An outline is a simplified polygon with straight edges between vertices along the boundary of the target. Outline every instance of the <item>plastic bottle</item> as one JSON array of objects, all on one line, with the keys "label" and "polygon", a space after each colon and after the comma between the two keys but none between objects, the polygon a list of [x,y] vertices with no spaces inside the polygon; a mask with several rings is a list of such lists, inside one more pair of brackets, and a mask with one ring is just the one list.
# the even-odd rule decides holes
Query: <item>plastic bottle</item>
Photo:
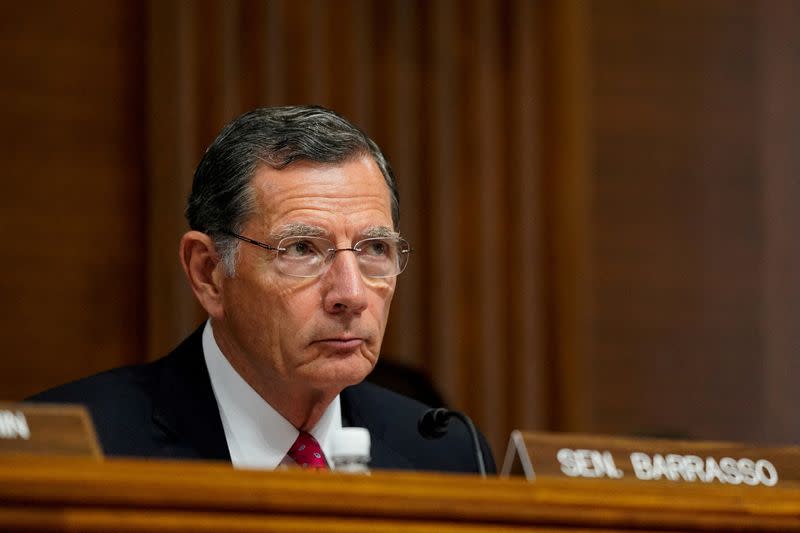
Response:
[{"label": "plastic bottle", "polygon": [[335,471],[362,474],[369,474],[370,451],[371,441],[369,432],[366,428],[352,427],[345,427],[334,433],[331,443],[331,459],[333,463]]}]

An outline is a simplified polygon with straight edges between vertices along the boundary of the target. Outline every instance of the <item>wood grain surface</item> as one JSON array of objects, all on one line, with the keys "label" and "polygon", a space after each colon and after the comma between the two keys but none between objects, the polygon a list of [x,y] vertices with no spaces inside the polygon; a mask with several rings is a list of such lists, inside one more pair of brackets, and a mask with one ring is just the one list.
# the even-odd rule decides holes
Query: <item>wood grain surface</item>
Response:
[{"label": "wood grain surface", "polygon": [[549,480],[531,483],[516,479],[483,479],[462,475],[438,475],[414,473],[375,472],[370,477],[296,470],[275,472],[239,471],[218,463],[126,460],[109,460],[103,463],[80,460],[53,459],[30,461],[0,457],[0,530],[88,531],[110,530],[119,531],[181,530],[276,531],[499,531],[510,530],[563,531],[708,531],[800,531],[800,488],[744,489],[736,487],[644,487],[623,482],[610,483],[594,480]]},{"label": "wood grain surface", "polygon": [[90,415],[86,407],[77,405],[6,403],[0,402],[0,417],[12,412],[15,417],[21,417],[27,430],[25,435],[4,434],[0,440],[0,454],[13,453],[36,456],[62,456],[101,459],[102,453]]}]

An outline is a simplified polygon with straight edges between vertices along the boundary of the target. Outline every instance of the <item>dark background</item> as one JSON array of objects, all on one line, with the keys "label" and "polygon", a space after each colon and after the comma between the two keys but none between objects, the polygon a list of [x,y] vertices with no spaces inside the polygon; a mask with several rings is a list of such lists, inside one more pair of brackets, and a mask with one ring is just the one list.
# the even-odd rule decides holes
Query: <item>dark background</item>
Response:
[{"label": "dark background", "polygon": [[501,456],[511,428],[676,436],[783,443],[800,441],[800,328],[800,213],[800,3],[789,0],[754,1],[624,0],[160,1],[8,2],[0,19],[0,239],[2,295],[0,398],[18,399],[43,388],[112,366],[148,360],[164,353],[203,319],[186,286],[177,259],[183,206],[195,164],[222,124],[243,111],[259,105],[318,103],[334,108],[370,132],[391,158],[400,182],[404,232],[417,250],[400,282],[383,356],[427,371],[451,404],[472,413]]}]

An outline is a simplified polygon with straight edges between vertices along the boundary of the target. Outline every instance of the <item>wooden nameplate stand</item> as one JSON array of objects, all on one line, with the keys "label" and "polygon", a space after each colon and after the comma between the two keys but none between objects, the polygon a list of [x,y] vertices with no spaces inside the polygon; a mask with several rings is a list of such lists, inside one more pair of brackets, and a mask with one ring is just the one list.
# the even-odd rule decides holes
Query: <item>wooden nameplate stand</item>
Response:
[{"label": "wooden nameplate stand", "polygon": [[50,457],[15,455],[0,456],[0,531],[68,531],[73,532],[216,531],[251,532],[257,531],[418,532],[467,532],[538,531],[542,532],[681,531],[800,531],[800,487],[782,481],[771,487],[707,483],[636,482],[629,478],[611,479],[538,475],[534,483],[522,478],[481,478],[477,476],[388,472],[373,472],[370,476],[296,470],[270,472],[235,470],[227,463],[151,460]]}]

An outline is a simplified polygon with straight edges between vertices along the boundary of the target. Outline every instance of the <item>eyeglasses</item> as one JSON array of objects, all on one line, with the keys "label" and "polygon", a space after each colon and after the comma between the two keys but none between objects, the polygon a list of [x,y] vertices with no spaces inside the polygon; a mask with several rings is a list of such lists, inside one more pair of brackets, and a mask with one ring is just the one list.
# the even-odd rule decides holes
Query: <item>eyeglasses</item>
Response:
[{"label": "eyeglasses", "polygon": [[325,238],[308,236],[292,236],[281,239],[276,246],[257,241],[229,231],[221,231],[225,234],[275,253],[275,264],[277,269],[284,274],[291,276],[309,278],[320,276],[327,271],[337,252],[352,251],[356,256],[362,276],[373,278],[388,278],[398,276],[407,265],[412,250],[409,243],[402,238],[388,237],[367,238],[357,242],[350,248],[337,248],[333,242]]}]

